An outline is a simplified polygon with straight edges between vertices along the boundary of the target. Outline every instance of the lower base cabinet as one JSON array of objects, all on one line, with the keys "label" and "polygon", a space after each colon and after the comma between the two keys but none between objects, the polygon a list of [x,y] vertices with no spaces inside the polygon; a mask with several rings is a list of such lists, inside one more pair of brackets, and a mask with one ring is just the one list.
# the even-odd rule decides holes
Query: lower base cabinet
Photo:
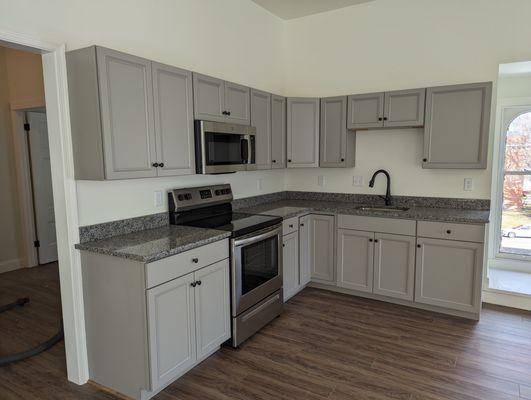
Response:
[{"label": "lower base cabinet", "polygon": [[229,260],[224,260],[151,289],[147,290],[148,333],[149,341],[151,380],[152,390],[156,391],[184,373],[198,362],[209,355],[230,337],[229,270]]},{"label": "lower base cabinet", "polygon": [[311,274],[311,280],[323,283],[331,283],[335,282],[335,217],[331,215],[311,214],[309,220],[309,234],[310,238],[309,243],[309,262]]},{"label": "lower base cabinet", "polygon": [[296,231],[283,236],[283,289],[284,301],[286,301],[294,295],[300,290],[299,277],[299,271],[300,267],[299,262],[299,232]]}]

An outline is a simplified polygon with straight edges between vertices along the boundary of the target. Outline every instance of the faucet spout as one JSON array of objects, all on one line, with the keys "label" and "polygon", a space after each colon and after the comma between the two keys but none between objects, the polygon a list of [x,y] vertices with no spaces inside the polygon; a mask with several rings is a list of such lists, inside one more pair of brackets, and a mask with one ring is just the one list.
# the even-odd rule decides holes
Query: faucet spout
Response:
[{"label": "faucet spout", "polygon": [[369,187],[374,187],[374,184],[376,176],[380,174],[384,174],[386,176],[387,182],[386,195],[384,196],[379,196],[384,199],[386,207],[391,205],[391,193],[390,189],[391,181],[390,175],[386,170],[380,169],[375,172],[369,182]]}]

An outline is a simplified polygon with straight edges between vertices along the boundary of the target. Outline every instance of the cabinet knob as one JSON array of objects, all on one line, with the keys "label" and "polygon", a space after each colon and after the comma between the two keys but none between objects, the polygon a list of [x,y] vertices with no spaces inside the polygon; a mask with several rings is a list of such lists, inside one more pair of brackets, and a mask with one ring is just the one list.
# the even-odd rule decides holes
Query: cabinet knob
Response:
[{"label": "cabinet knob", "polygon": [[382,121],[383,119],[384,118],[380,117],[379,116],[378,121]]},{"label": "cabinet knob", "polygon": [[227,115],[227,111],[222,111],[223,116],[224,115]]},{"label": "cabinet knob", "polygon": [[196,285],[196,282],[192,282],[190,285],[193,287],[197,286]]},{"label": "cabinet knob", "polygon": [[290,159],[288,159],[288,162],[291,163],[293,161]]},{"label": "cabinet knob", "polygon": [[389,119],[386,117],[384,117],[383,120],[386,121]]},{"label": "cabinet knob", "polygon": [[293,224],[289,224],[289,227],[292,228],[293,228]]},{"label": "cabinet knob", "polygon": [[377,243],[380,241],[377,239],[375,239],[374,242]]},{"label": "cabinet knob", "polygon": [[447,234],[451,234],[453,232],[449,229],[447,230],[446,231]]},{"label": "cabinet knob", "polygon": [[276,160],[272,160],[273,163],[276,163]]},{"label": "cabinet knob", "polygon": [[197,286],[198,285],[201,285],[202,281],[201,283],[201,280],[200,280],[196,281]]},{"label": "cabinet knob", "polygon": [[341,158],[341,162],[344,162],[346,160],[343,158]]},{"label": "cabinet knob", "polygon": [[303,227],[304,225],[304,223],[301,223],[300,226]]},{"label": "cabinet knob", "polygon": [[159,163],[152,163],[152,167],[156,167],[155,168],[159,167]]},{"label": "cabinet knob", "polygon": [[423,162],[427,162],[427,158],[423,158],[422,160]]},{"label": "cabinet knob", "polygon": [[226,114],[230,116],[231,114],[231,112],[230,111],[225,112],[228,113]]},{"label": "cabinet knob", "polygon": [[373,242],[373,239],[371,238],[369,238],[369,242]]},{"label": "cabinet knob", "polygon": [[417,248],[421,248],[421,245],[419,244],[417,244]]},{"label": "cabinet knob", "polygon": [[194,263],[198,263],[199,259],[198,261],[198,258],[193,258],[191,261]]},{"label": "cabinet knob", "polygon": [[162,167],[160,168],[164,167],[164,163],[159,163],[159,167]]},{"label": "cabinet knob", "polygon": [[284,242],[282,245],[283,249],[285,246]]}]

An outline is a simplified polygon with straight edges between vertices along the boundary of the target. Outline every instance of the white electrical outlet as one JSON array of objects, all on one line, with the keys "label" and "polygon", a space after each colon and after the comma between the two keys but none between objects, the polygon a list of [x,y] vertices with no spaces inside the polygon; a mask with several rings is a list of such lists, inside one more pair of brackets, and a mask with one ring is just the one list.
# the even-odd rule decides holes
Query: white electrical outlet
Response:
[{"label": "white electrical outlet", "polygon": [[262,190],[263,186],[263,180],[264,179],[261,178],[257,179],[257,188],[258,190]]},{"label": "white electrical outlet", "polygon": [[364,183],[363,176],[353,176],[352,185],[358,187],[364,186],[363,185]]},{"label": "white electrical outlet", "polygon": [[472,178],[464,178],[464,185],[463,189],[466,191],[473,191],[474,189],[474,183]]},{"label": "white electrical outlet", "polygon": [[157,207],[161,207],[163,204],[163,192],[161,191],[155,191],[154,194],[154,206]]},{"label": "white electrical outlet", "polygon": [[319,175],[318,178],[318,185],[322,187],[326,185],[326,183],[325,176]]}]

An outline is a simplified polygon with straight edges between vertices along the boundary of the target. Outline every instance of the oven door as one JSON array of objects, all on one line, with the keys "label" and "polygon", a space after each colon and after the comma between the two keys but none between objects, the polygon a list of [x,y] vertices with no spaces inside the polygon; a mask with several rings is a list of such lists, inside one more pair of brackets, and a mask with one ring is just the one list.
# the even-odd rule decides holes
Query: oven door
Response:
[{"label": "oven door", "polygon": [[231,240],[231,262],[232,296],[232,312],[233,318],[253,306],[282,287],[282,251],[280,251],[281,241],[281,226],[275,226],[273,229],[269,228],[244,237]]}]

